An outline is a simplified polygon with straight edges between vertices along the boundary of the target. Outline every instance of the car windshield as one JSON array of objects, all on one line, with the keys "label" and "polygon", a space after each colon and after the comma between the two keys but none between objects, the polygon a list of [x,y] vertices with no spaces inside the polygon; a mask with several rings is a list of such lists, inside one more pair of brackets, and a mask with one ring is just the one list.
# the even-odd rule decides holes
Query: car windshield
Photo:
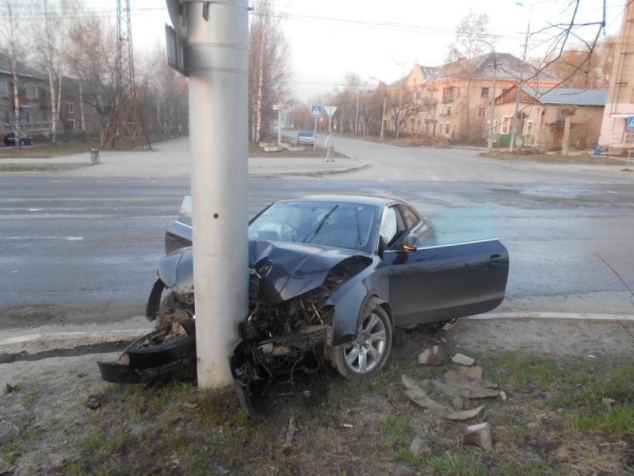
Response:
[{"label": "car windshield", "polygon": [[249,240],[258,240],[308,243],[336,247],[361,250],[366,246],[369,238],[374,217],[377,210],[375,206],[359,204],[313,201],[285,201],[273,204],[250,224],[248,232]]},{"label": "car windshield", "polygon": [[313,135],[313,133],[307,132],[300,132],[299,135],[301,137],[312,137]]}]

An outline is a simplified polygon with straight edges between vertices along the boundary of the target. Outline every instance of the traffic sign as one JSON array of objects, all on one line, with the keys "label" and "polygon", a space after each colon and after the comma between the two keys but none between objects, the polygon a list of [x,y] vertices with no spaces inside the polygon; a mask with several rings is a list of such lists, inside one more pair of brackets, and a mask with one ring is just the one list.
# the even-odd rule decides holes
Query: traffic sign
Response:
[{"label": "traffic sign", "polygon": [[283,91],[279,91],[277,94],[277,97],[280,102],[284,101],[284,98],[285,96]]},{"label": "traffic sign", "polygon": [[634,130],[634,116],[631,116],[627,118],[627,130]]},{"label": "traffic sign", "polygon": [[321,117],[323,113],[322,106],[320,105],[312,105],[311,108],[311,116],[314,117]]},{"label": "traffic sign", "polygon": [[332,117],[332,116],[335,112],[337,108],[338,107],[330,106],[324,108],[329,116]]},{"label": "traffic sign", "polygon": [[285,108],[283,104],[274,104],[273,106],[273,110],[283,110]]}]

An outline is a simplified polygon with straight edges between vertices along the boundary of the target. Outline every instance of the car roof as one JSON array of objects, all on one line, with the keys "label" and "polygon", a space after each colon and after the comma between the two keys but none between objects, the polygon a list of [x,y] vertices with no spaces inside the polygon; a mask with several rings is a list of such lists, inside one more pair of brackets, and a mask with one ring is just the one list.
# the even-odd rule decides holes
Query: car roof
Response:
[{"label": "car roof", "polygon": [[393,202],[404,203],[404,201],[397,199],[385,197],[365,195],[343,194],[329,194],[325,195],[310,195],[291,198],[279,201],[306,201],[329,202],[334,202],[376,206],[383,207]]}]

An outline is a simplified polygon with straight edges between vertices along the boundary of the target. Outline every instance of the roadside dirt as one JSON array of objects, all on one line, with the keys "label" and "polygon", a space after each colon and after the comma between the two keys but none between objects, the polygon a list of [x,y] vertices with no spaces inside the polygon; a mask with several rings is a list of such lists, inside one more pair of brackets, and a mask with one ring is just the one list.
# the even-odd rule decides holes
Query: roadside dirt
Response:
[{"label": "roadside dirt", "polygon": [[571,164],[594,165],[621,165],[625,167],[628,159],[620,157],[613,157],[605,155],[600,156],[596,156],[588,154],[576,154],[564,156],[557,154],[547,154],[535,149],[526,148],[520,149],[511,154],[506,150],[494,150],[490,153],[484,152],[479,155],[488,158],[508,162],[532,162],[552,164]]},{"label": "roadside dirt", "polygon": [[[528,367],[549,358],[559,373],[563,365],[580,366],[592,373],[606,373],[617,363],[633,366],[634,323],[528,320],[462,320],[450,330],[431,334],[422,330],[406,332],[404,342],[394,347],[391,361],[378,378],[362,384],[345,381],[329,372],[320,372],[309,381],[297,383],[297,391],[312,393],[311,405],[304,404],[288,386],[274,389],[280,401],[263,424],[245,418],[231,390],[209,398],[189,384],[147,388],[105,384],[100,378],[96,361],[116,359],[118,353],[62,357],[0,364],[0,474],[246,474],[250,475],[307,474],[628,474],[634,464],[634,435],[598,437],[595,431],[571,436],[564,429],[553,389],[580,391],[580,383],[561,381],[553,387],[540,386],[539,380],[518,381],[508,361]],[[453,365],[449,359],[456,351],[474,357],[484,368],[485,378],[498,381],[510,400],[467,402],[465,406],[487,405],[476,421],[449,423],[410,403],[401,393],[400,374],[405,373],[417,379],[441,374]],[[467,425],[489,420],[495,446],[487,452],[460,444]],[[446,361],[442,368],[420,367],[416,361],[419,352],[437,344]],[[429,443],[433,456],[424,462],[407,451],[409,444],[416,435]],[[289,453],[281,452],[291,415],[296,417],[299,429]],[[100,408],[90,409],[85,405],[89,396],[96,395]]]}]

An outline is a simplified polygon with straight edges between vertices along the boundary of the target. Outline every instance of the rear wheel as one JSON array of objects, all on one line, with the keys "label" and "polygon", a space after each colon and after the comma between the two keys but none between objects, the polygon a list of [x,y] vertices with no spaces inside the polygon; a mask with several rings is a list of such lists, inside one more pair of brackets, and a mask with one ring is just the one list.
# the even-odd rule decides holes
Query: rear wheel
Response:
[{"label": "rear wheel", "polygon": [[392,343],[392,327],[390,319],[385,310],[380,305],[376,305],[371,310],[367,311],[363,318],[361,319],[355,340],[348,344],[330,350],[330,359],[339,373],[346,378],[365,378],[375,375],[383,368],[390,354]]}]

